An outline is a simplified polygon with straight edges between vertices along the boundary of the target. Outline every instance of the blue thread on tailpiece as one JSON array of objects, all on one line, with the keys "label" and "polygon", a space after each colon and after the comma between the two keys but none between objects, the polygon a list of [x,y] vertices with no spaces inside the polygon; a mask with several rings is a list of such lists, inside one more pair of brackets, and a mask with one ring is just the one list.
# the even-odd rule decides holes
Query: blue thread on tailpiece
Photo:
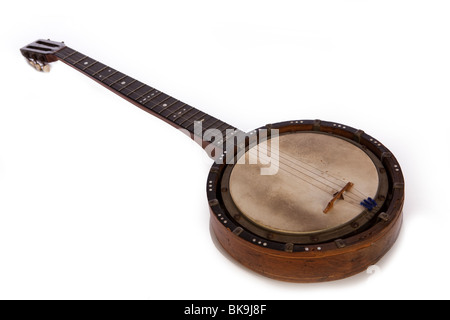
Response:
[{"label": "blue thread on tailpiece", "polygon": [[377,204],[375,200],[374,201],[371,197],[367,197],[369,198],[363,200],[360,204],[361,205],[370,211],[375,207],[377,206]]}]

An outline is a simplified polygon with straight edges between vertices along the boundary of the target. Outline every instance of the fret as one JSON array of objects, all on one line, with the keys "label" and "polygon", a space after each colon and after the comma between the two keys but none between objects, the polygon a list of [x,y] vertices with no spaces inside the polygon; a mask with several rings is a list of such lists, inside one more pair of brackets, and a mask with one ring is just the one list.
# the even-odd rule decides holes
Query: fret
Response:
[{"label": "fret", "polygon": [[[203,137],[206,141],[215,142],[223,141],[224,137],[224,133],[219,130],[219,131],[215,128],[209,128],[209,129],[206,127],[208,126],[203,123],[202,124],[202,135]],[[220,136],[217,136],[217,133],[220,132]],[[211,119],[207,119],[203,122],[210,120]],[[212,130],[210,131],[208,133],[208,130]],[[214,118],[210,117],[213,119],[216,119]]]},{"label": "fret", "polygon": [[121,81],[122,80],[126,77],[126,75],[120,72],[117,72],[115,73],[103,80],[104,83],[110,86],[116,83]]},{"label": "fret", "polygon": [[149,90],[140,96],[137,100],[140,100],[137,102],[144,103],[145,105],[146,101],[147,101],[160,94],[161,94],[161,92],[149,86],[146,87],[151,89],[149,89]]},{"label": "fret", "polygon": [[75,66],[83,71],[88,68],[92,65],[98,62],[89,57],[84,57],[86,58],[82,60],[75,64]]},{"label": "fret", "polygon": [[186,118],[186,116],[190,111],[195,110],[197,110],[188,105],[184,105],[182,108],[177,111],[176,112],[176,113],[170,116],[170,119],[173,121],[177,121],[177,120]]},{"label": "fret", "polygon": [[75,52],[75,53],[68,56],[69,57],[64,58],[65,61],[73,65],[80,61],[87,57],[86,56],[78,52]]},{"label": "fret", "polygon": [[121,81],[114,83],[111,87],[118,91],[120,91],[130,85],[136,81],[136,80],[128,76],[125,76]]},{"label": "fret", "polygon": [[175,121],[176,124],[181,125],[182,125],[187,122],[187,121],[201,112],[200,110],[193,108],[184,113],[183,117],[178,117]]},{"label": "fret", "polygon": [[113,86],[115,84],[119,83],[123,85],[124,85],[127,83],[123,81],[127,76],[126,75],[122,75],[124,76],[122,77],[114,82],[115,83],[113,83],[109,86]]},{"label": "fret", "polygon": [[91,76],[95,76],[104,70],[108,68],[108,66],[105,66],[103,67],[91,75]]},{"label": "fret", "polygon": [[65,57],[64,60],[66,61],[71,57],[76,54],[78,54],[77,50],[76,52],[75,50],[74,52]]},{"label": "fret", "polygon": [[157,103],[153,100],[150,100],[147,104],[146,102],[146,107],[150,107],[153,111],[158,113],[160,114],[168,108],[177,103],[178,102],[180,102],[178,100],[172,97],[168,96],[168,98],[164,100],[159,103]]},{"label": "fret", "polygon": [[127,86],[122,89],[121,92],[122,93],[127,96],[128,96],[137,90],[146,85],[138,81],[134,81],[136,82],[131,83]]},{"label": "fret", "polygon": [[87,58],[87,56],[83,56],[82,58],[74,62],[73,65],[75,65]]},{"label": "fret", "polygon": [[106,67],[92,75],[93,76],[95,76],[95,78],[101,80],[102,82],[105,78],[106,79],[112,75],[117,72],[117,71],[107,66]]},{"label": "fret", "polygon": [[82,70],[84,71],[90,68],[94,65],[99,64],[98,61],[94,61],[91,63],[85,64],[88,66],[85,66]]},{"label": "fret", "polygon": [[[151,94],[148,94],[142,98],[139,102],[143,103],[144,104],[148,104],[146,107],[150,109],[152,109],[156,106],[157,106],[159,101],[162,102],[165,100],[161,100],[157,97],[161,96],[164,97],[163,93],[155,89],[153,90],[155,91],[151,91]],[[153,101],[150,101],[154,99],[158,99]],[[165,95],[165,96],[169,97],[166,95]]]},{"label": "fret", "polygon": [[117,70],[109,69],[107,70],[108,74],[107,75],[103,77],[102,81],[103,81],[108,78],[118,73],[118,71]]},{"label": "fret", "polygon": [[[235,137],[236,133],[232,127],[230,126],[231,127],[226,130],[225,129],[225,133],[223,133],[224,139],[225,142],[229,140],[229,139],[233,139],[229,141],[229,142],[233,144],[235,143],[234,135]],[[228,129],[232,129],[232,131],[228,133],[227,131]],[[245,134],[241,131],[240,130],[238,134]]]},{"label": "fret", "polygon": [[201,136],[197,135],[197,136],[202,137],[204,132],[203,123],[206,119],[207,115],[202,112],[203,113],[203,117],[200,117],[195,120],[190,120],[183,124],[182,127],[192,133],[195,133],[196,124],[197,126],[199,125],[198,122],[201,122],[202,130],[198,132],[200,135]]},{"label": "fret", "polygon": [[227,129],[232,129],[233,127],[228,124],[224,122],[222,122],[222,124],[216,128],[223,132],[226,132]]},{"label": "fret", "polygon": [[69,56],[75,53],[76,53],[76,51],[68,47],[65,47],[59,51],[55,53],[56,56],[61,59],[64,60]]},{"label": "fret", "polygon": [[202,126],[204,121],[205,121],[206,117],[210,117],[205,113],[201,112],[200,113],[188,120],[188,122],[193,122],[191,123],[198,122],[202,122]]},{"label": "fret", "polygon": [[176,114],[184,108],[186,107],[186,104],[178,100],[174,99],[174,102],[170,104],[161,111],[157,113],[159,113],[163,116],[172,120],[176,118]]},{"label": "fret", "polygon": [[150,100],[154,105],[159,104],[164,102],[170,98],[168,95],[159,91],[158,92],[158,93],[153,96],[151,96]]},{"label": "fret", "polygon": [[[144,103],[156,95],[160,93],[159,91],[147,85],[143,88],[145,89],[145,93],[143,90],[138,90],[142,92],[144,92],[135,100],[138,100],[139,103]],[[138,93],[137,91],[136,93]]]},{"label": "fret", "polygon": [[[233,127],[221,121],[219,122],[223,123],[215,129],[219,130],[221,133],[221,138],[217,139],[212,142],[215,146],[225,148],[225,145],[229,144],[231,145],[235,145],[236,141],[235,141],[234,137],[236,134]],[[227,133],[228,128],[229,129],[233,129],[233,131],[229,133]]]},{"label": "fret", "polygon": [[170,115],[164,116],[172,121],[178,120],[176,119],[181,118],[182,118],[184,113],[186,113],[191,107],[187,106],[189,105],[185,105],[178,109],[180,111],[174,112]]},{"label": "fret", "polygon": [[218,129],[218,124],[219,126],[224,123],[223,122],[213,117],[209,117],[204,121],[202,125],[203,125],[203,131],[205,131],[209,129]]},{"label": "fret", "polygon": [[[134,100],[139,102],[139,98],[145,97],[145,95],[151,92],[151,91],[155,89],[147,85],[143,85],[133,92],[134,93],[129,94],[129,97]],[[144,99],[149,99],[147,98],[146,98]]]},{"label": "fret", "polygon": [[204,119],[208,115],[198,110],[198,112],[194,115],[188,118],[184,118],[186,119],[180,124],[185,128],[187,128],[188,127],[195,122],[200,122],[204,121]]},{"label": "fret", "polygon": [[83,71],[91,76],[95,76],[95,75],[108,67],[99,62],[94,63],[90,64],[87,68],[83,69]]},{"label": "fret", "polygon": [[222,125],[220,125],[217,129],[221,131],[223,136],[226,137],[227,130],[229,129],[233,129],[233,127],[228,124],[223,122]]}]

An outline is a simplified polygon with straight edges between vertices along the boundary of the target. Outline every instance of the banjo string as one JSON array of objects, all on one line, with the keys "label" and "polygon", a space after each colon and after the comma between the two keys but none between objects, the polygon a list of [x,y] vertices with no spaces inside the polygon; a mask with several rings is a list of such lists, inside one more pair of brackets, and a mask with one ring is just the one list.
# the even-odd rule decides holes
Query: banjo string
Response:
[{"label": "banjo string", "polygon": [[[305,176],[328,188],[329,189],[325,190],[312,182],[300,177],[297,175],[285,169],[280,166],[278,168],[316,187],[323,191],[332,195],[338,192],[344,187],[336,183],[331,181],[322,176],[295,163],[294,161],[290,160],[291,163],[300,167],[320,177],[320,180],[301,170],[290,165],[286,162],[281,161],[282,157],[283,158],[288,161],[289,159],[283,157],[279,155],[280,159],[280,163]],[[352,204],[360,206],[359,205],[361,201],[350,195],[358,196],[350,191],[346,193],[347,197],[343,199],[350,203],[347,199],[353,200]],[[321,181],[324,180],[339,187],[339,189],[337,189],[331,185]],[[253,156],[257,152],[254,148],[250,150]],[[313,167],[315,170],[320,171],[319,169]],[[327,174],[323,172],[324,176]],[[366,197],[363,195],[364,199]]]},{"label": "banjo string", "polygon": [[[307,183],[315,187],[328,194],[332,195],[338,192],[339,190],[315,178],[310,176],[299,170],[289,165],[285,162],[279,161],[283,164],[290,169],[295,170],[292,172],[278,165],[278,169],[282,170],[295,177],[306,182]],[[361,206],[360,205],[360,201],[352,197],[347,195],[348,196],[342,200],[357,207]],[[295,172],[300,173],[316,182],[315,183],[304,178],[294,173]],[[251,149],[250,151],[254,156],[257,151],[255,149]]]},{"label": "banjo string", "polygon": [[[338,191],[334,188],[319,181],[309,176],[308,177],[324,185],[325,186],[321,186],[305,179],[290,171],[285,168],[281,167],[277,167],[281,170],[284,171],[293,176],[299,179],[304,181],[309,184],[328,194],[333,194]],[[356,207],[360,207],[360,201],[358,201],[350,197],[346,197],[343,201],[344,201]],[[289,166],[284,163],[287,167],[292,169],[300,173],[303,173],[298,170]],[[326,186],[329,189],[325,189]],[[255,151],[250,151],[253,152]]]},{"label": "banjo string", "polygon": [[[327,187],[332,190],[332,194],[341,190],[343,187],[340,183],[345,183],[345,182],[315,167],[300,160],[293,158],[286,154],[283,156],[275,152],[271,151],[280,158],[280,163],[310,178]],[[288,165],[286,162],[281,161],[281,159],[287,160],[293,164],[298,166],[311,173],[317,176],[322,180],[328,181],[331,184],[339,187],[339,190],[336,191],[335,187],[323,182],[300,170]],[[346,192],[347,198],[351,198],[353,201],[357,202],[359,207],[360,201],[350,196],[351,195],[358,196],[354,191],[364,198],[362,199],[368,198],[364,194],[357,189],[358,188],[353,187],[350,191]],[[324,190],[310,182],[286,170],[285,171],[310,184],[315,186],[323,191],[328,192]],[[191,117],[186,117],[182,114],[179,118],[183,119],[185,121]],[[295,162],[301,162],[302,164],[312,168],[312,170],[305,167]],[[257,146],[267,152],[269,149],[263,149],[259,143]],[[252,152],[257,150],[252,149],[251,148]],[[319,173],[312,171],[314,170],[318,171]],[[333,182],[331,179],[332,179],[338,182]],[[278,168],[283,170],[279,165]]]},{"label": "banjo string", "polygon": [[[283,156],[275,151],[270,151],[274,154],[300,167],[313,174],[318,176],[318,177],[327,181],[336,186],[341,190],[345,185],[348,181],[343,180],[336,177],[315,167],[314,166],[299,159],[297,159],[284,152]],[[355,191],[364,199],[368,197],[356,188],[354,187],[346,194],[350,193],[358,196],[352,191]],[[268,149],[263,149],[261,143],[257,146],[267,153]],[[286,165],[288,164],[281,162]]]}]

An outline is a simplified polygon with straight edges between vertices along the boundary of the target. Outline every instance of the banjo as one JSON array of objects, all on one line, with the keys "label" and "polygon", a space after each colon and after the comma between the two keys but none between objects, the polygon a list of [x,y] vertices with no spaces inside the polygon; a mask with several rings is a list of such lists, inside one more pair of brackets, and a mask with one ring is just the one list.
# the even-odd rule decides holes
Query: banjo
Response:
[{"label": "banjo", "polygon": [[224,122],[75,50],[60,42],[39,40],[22,48],[21,53],[36,70],[48,72],[51,62],[61,61],[84,74],[138,107],[182,131],[199,143],[214,161],[208,175],[206,193],[210,211],[210,225],[219,243],[238,262],[256,272],[274,279],[293,282],[317,282],[341,279],[362,272],[382,258],[394,244],[401,229],[404,198],[404,181],[400,166],[393,154],[379,141],[361,130],[339,123],[317,120],[296,120],[265,125],[250,132],[244,132]]}]

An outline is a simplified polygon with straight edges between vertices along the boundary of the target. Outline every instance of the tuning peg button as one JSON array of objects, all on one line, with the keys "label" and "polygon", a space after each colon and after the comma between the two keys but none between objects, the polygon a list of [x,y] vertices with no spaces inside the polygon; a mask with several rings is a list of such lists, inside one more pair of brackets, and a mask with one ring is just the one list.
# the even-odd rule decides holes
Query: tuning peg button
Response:
[{"label": "tuning peg button", "polygon": [[47,73],[50,72],[51,69],[49,64],[45,64],[42,68],[42,71]]}]

